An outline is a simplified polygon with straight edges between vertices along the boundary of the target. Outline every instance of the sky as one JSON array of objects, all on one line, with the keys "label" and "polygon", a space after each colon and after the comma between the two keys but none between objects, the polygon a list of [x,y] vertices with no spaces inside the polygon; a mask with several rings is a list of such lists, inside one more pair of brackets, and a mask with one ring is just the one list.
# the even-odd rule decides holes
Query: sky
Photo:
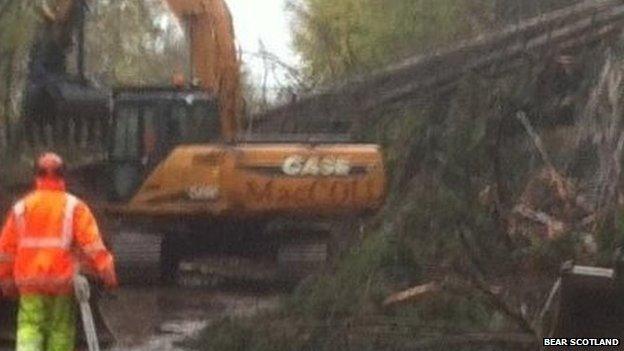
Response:
[{"label": "sky", "polygon": [[[232,14],[238,45],[243,51],[243,61],[252,74],[252,78],[256,84],[261,85],[265,70],[264,61],[253,54],[260,50],[259,42],[262,41],[267,51],[277,56],[280,60],[292,66],[296,66],[301,62],[291,47],[290,15],[284,9],[287,0],[226,0]],[[276,67],[275,72],[268,75],[267,86],[274,88],[279,86],[279,82],[285,81],[284,71]]]}]

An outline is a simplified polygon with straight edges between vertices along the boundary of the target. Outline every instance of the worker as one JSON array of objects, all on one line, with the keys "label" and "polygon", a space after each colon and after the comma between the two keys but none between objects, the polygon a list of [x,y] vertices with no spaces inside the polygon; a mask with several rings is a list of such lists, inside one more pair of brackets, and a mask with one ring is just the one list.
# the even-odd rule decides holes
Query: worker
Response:
[{"label": "worker", "polygon": [[106,288],[113,288],[118,285],[112,256],[103,243],[93,214],[85,203],[65,191],[64,164],[60,156],[53,153],[45,153],[36,160],[35,190],[16,203],[10,212],[0,235],[0,285],[3,295],[19,297],[17,323],[16,351],[71,351],[75,350],[76,312],[73,297],[73,278],[83,266],[98,277]]}]

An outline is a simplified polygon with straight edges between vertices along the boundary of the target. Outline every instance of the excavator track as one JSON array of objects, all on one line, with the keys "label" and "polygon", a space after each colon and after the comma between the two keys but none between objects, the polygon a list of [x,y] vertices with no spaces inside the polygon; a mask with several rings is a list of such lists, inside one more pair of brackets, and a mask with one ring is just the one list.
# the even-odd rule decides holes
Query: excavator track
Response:
[{"label": "excavator track", "polygon": [[329,245],[327,241],[322,241],[318,241],[300,242],[296,242],[284,244],[279,247],[277,257],[277,263],[279,276],[287,279],[296,280],[302,279],[308,276],[324,270],[328,264],[329,251],[328,249]]},{"label": "excavator track", "polygon": [[328,230],[328,226],[301,222],[297,223],[281,221],[263,224],[263,230],[259,231],[256,225],[250,232],[241,235],[240,230],[238,239],[227,245],[227,249],[219,249],[184,258],[179,262],[176,281],[179,285],[197,287],[214,287],[219,285],[242,284],[250,283],[254,285],[295,284],[309,276],[326,271],[331,266],[331,242],[333,237]]},{"label": "excavator track", "polygon": [[[282,283],[293,284],[313,275],[325,272],[331,268],[340,240],[352,235],[353,228],[344,222],[336,223],[332,221],[306,221],[276,220],[260,226],[264,229],[258,230],[259,224],[251,225],[227,223],[198,227],[190,231],[171,231],[164,234],[156,234],[127,229],[117,230],[111,241],[111,245],[115,254],[118,273],[122,284],[143,285],[162,283],[191,287],[214,287],[222,285],[251,283],[255,285]],[[206,233],[200,228],[210,227]]]},{"label": "excavator track", "polygon": [[180,262],[176,281],[178,285],[189,287],[214,287],[237,284],[251,284],[255,285],[264,284],[277,281],[277,268],[274,263],[268,260],[248,258],[234,255],[213,254],[184,260]]}]

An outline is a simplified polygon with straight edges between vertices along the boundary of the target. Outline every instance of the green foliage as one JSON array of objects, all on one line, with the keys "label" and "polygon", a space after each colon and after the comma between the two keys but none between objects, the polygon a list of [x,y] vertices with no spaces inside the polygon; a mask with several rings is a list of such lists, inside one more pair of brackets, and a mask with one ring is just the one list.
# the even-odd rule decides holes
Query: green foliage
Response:
[{"label": "green foliage", "polygon": [[287,7],[294,15],[293,27],[294,35],[293,44],[304,60],[304,68],[310,81],[325,83],[332,82],[337,79],[367,72],[411,55],[425,53],[489,31],[494,28],[559,7],[578,2],[574,0],[477,0],[473,1],[457,0],[343,0],[339,1],[325,0],[290,0]]},{"label": "green foliage", "polygon": [[336,1],[320,0],[298,1],[294,0],[289,3],[289,9],[297,16],[294,25],[294,45],[305,61],[305,66],[311,79],[325,81],[338,77],[360,73],[406,56],[415,52],[425,52],[436,46],[472,36],[480,30],[485,23],[472,21],[472,15],[486,13],[491,5],[487,2],[465,5],[466,1],[450,0],[424,0],[414,1],[392,0],[352,0]]},{"label": "green foliage", "polygon": [[31,2],[19,1],[6,1],[0,14],[0,124],[5,124],[17,118],[20,112],[21,94],[26,78],[26,65],[32,39],[39,23],[39,18],[36,14]]},{"label": "green foliage", "polygon": [[14,50],[20,49],[24,42],[29,40],[32,34],[32,28],[38,23],[33,7],[29,6],[17,1],[10,1],[6,6],[0,18],[0,28],[4,28],[0,33],[0,46],[2,54],[7,54]]},{"label": "green foliage", "polygon": [[378,304],[386,292],[385,288],[387,284],[394,285],[398,282],[412,281],[417,280],[420,275],[419,269],[413,256],[413,252],[400,244],[393,233],[378,232],[370,237],[361,245],[356,247],[341,263],[336,273],[331,276],[321,276],[300,286],[289,300],[284,304],[284,312],[308,317],[314,320],[339,320],[363,310],[363,306],[370,308]]}]

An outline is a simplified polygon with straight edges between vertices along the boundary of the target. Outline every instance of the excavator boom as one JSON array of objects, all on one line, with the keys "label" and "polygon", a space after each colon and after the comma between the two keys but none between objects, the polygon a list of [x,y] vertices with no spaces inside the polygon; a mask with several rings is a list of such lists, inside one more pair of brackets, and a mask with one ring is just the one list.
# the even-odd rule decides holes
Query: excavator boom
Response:
[{"label": "excavator boom", "polygon": [[213,93],[218,96],[221,122],[221,135],[224,141],[230,142],[235,139],[237,127],[237,118],[240,106],[239,63],[235,46],[235,38],[231,14],[224,0],[165,0],[169,7],[186,30],[190,43],[190,65],[192,73],[191,81],[197,80],[199,87],[206,91]]}]

